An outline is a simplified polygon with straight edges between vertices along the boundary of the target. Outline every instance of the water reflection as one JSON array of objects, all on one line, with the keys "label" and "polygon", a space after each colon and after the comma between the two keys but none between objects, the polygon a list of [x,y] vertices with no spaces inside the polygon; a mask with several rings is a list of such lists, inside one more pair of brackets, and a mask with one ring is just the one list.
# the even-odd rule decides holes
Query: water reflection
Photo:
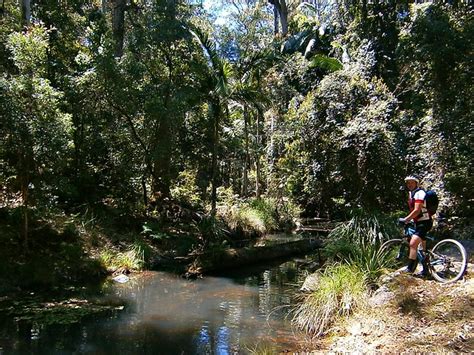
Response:
[{"label": "water reflection", "polygon": [[0,353],[33,353],[56,354],[79,353],[110,354],[114,353],[187,354],[225,354],[246,353],[258,343],[271,344],[275,351],[295,349],[302,336],[293,330],[286,318],[295,288],[303,282],[304,272],[297,271],[295,262],[287,262],[270,268],[242,270],[226,277],[214,276],[194,281],[185,280],[175,275],[162,272],[147,272],[125,284],[112,284],[107,289],[105,298],[125,300],[130,306],[117,316],[102,317],[67,326],[16,323],[12,320],[0,319]]}]

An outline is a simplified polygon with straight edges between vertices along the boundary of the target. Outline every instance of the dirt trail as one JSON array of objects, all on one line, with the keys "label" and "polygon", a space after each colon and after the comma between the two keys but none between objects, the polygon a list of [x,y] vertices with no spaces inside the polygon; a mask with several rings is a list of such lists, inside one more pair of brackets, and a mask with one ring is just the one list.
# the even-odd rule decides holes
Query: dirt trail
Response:
[{"label": "dirt trail", "polygon": [[469,264],[468,271],[464,279],[452,284],[442,284],[432,280],[425,280],[406,275],[389,276],[382,287],[374,293],[365,309],[361,310],[345,321],[334,326],[327,337],[313,342],[305,350],[314,353],[349,353],[353,354],[372,353],[474,353],[474,268],[473,264]]}]

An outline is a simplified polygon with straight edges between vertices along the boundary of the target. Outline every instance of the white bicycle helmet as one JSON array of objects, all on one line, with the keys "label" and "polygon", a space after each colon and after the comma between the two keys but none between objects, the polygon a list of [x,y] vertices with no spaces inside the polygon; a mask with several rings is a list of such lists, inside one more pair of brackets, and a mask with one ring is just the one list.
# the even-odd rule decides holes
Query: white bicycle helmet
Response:
[{"label": "white bicycle helmet", "polygon": [[404,181],[406,182],[409,181],[414,181],[418,184],[419,184],[419,180],[416,176],[412,175],[408,175],[410,176],[405,177]]}]

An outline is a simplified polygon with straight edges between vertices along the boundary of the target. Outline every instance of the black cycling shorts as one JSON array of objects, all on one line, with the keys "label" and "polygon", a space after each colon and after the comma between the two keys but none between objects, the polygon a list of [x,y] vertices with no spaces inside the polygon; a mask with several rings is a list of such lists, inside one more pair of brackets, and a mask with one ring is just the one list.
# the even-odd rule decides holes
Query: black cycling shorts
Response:
[{"label": "black cycling shorts", "polygon": [[419,236],[422,240],[426,240],[426,237],[429,230],[431,230],[431,229],[433,225],[433,221],[430,219],[431,220],[427,220],[415,222],[415,232],[412,234]]}]

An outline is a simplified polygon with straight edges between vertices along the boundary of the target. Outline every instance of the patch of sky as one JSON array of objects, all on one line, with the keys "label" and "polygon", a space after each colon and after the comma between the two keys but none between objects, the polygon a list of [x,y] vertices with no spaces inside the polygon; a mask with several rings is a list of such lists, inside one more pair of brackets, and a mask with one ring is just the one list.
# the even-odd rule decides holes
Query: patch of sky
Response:
[{"label": "patch of sky", "polygon": [[[202,6],[204,10],[209,16],[209,18],[214,27],[213,31],[214,35],[228,31],[232,32],[237,31],[237,23],[232,18],[238,10],[237,7],[227,0],[202,0]],[[228,36],[225,42],[219,41],[219,36],[214,36],[216,43],[216,47],[220,54],[228,60],[234,62],[238,60],[239,54],[239,50],[234,38]]]},{"label": "patch of sky", "polygon": [[205,11],[211,15],[213,19],[214,25],[219,26],[225,26],[229,27],[231,23],[229,20],[231,15],[234,10],[233,6],[221,0],[203,0],[202,4]]}]

